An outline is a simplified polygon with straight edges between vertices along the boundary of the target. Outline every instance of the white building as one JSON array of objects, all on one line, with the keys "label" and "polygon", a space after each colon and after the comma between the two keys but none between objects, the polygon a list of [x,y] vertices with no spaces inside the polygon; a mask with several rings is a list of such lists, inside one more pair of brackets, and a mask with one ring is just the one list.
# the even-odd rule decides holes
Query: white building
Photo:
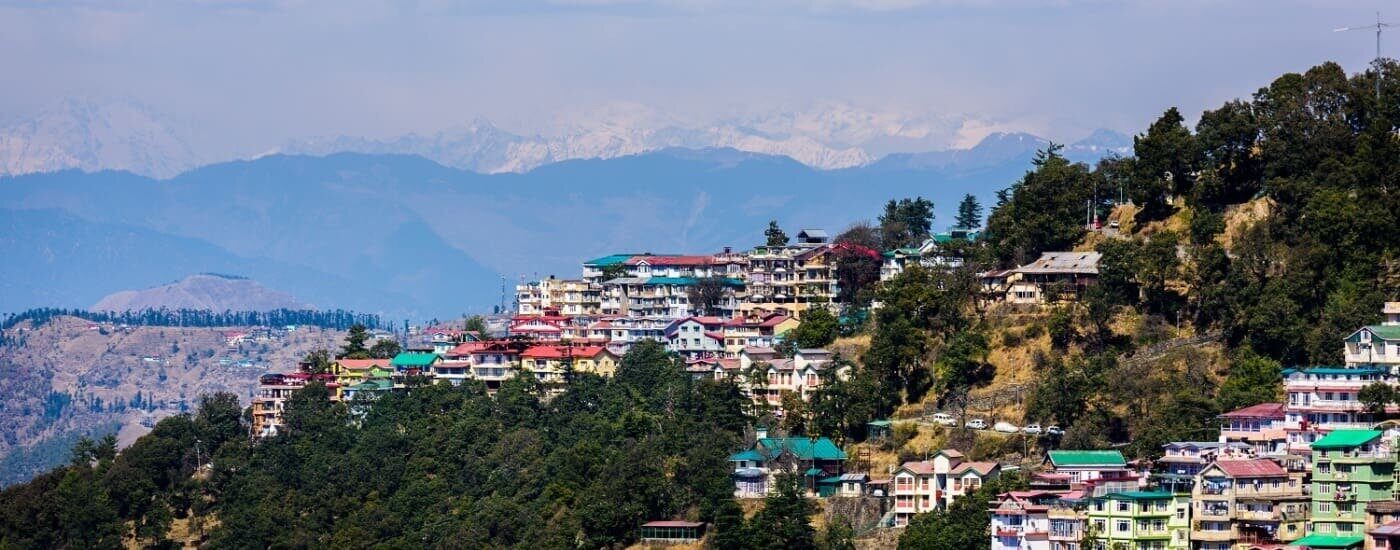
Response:
[{"label": "white building", "polygon": [[1014,491],[998,495],[991,508],[991,550],[1052,550],[1052,544],[1049,539],[1050,525],[1049,512],[1053,503],[1059,499],[1062,493],[1057,492],[1031,490],[1033,491]]}]

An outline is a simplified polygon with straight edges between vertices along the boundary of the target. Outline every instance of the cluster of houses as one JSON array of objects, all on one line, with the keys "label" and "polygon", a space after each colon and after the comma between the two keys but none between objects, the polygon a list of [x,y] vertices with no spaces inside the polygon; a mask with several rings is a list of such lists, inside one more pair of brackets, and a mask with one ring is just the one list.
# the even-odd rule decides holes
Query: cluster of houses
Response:
[{"label": "cluster of houses", "polygon": [[[721,288],[723,297],[713,307],[722,318],[741,318],[776,312],[797,315],[811,307],[832,307],[839,295],[834,252],[851,251],[881,258],[880,280],[892,280],[912,264],[943,269],[962,265],[959,249],[952,244],[981,238],[977,230],[954,228],[947,232],[935,234],[918,246],[880,252],[830,241],[827,231],[816,229],[803,229],[792,244],[757,247],[741,253],[728,248],[710,255],[634,254],[613,254],[584,262],[580,279],[549,278],[516,285],[517,315],[595,318],[674,319],[700,313],[691,301],[691,291],[697,284],[711,284]],[[1048,252],[1032,263],[1011,269],[982,273],[983,300],[1019,303],[1042,303],[1076,298],[1083,289],[1097,281],[1099,254],[1095,252]]]},{"label": "cluster of houses", "polygon": [[[1222,414],[1219,435],[1215,440],[1170,442],[1158,460],[1130,462],[1117,450],[1052,450],[1029,477],[1029,489],[1000,494],[991,502],[990,547],[994,550],[1085,550],[1146,549],[1239,550],[1310,549],[1400,549],[1400,471],[1400,423],[1375,418],[1357,398],[1360,388],[1377,381],[1400,386],[1400,303],[1390,302],[1384,306],[1385,322],[1360,328],[1345,339],[1345,364],[1285,371],[1286,402],[1258,404]],[[883,526],[904,526],[917,514],[943,509],[1012,467],[985,461],[971,461],[955,450],[941,450],[921,461],[906,462],[878,480],[866,473],[846,471],[847,455],[827,438],[771,438],[761,431],[753,448],[731,456],[736,497],[763,497],[780,471],[801,474],[812,496],[877,498],[885,512]],[[876,421],[871,428],[888,430],[888,421]]]},{"label": "cluster of houses", "polygon": [[515,316],[508,325],[507,334],[493,339],[474,332],[436,327],[425,330],[427,337],[424,347],[409,350],[387,359],[334,359],[323,372],[316,372],[315,365],[301,364],[296,372],[261,375],[252,404],[252,430],[259,437],[275,434],[281,426],[285,403],[292,393],[314,381],[326,384],[333,399],[351,402],[366,402],[385,392],[421,384],[444,382],[457,386],[467,380],[480,381],[493,395],[506,380],[519,376],[532,376],[552,394],[561,393],[575,374],[589,373],[604,377],[613,377],[622,355],[642,340],[656,340],[683,358],[686,371],[693,379],[733,379],[754,402],[781,411],[783,395],[788,392],[806,401],[833,377],[847,377],[850,366],[835,362],[832,353],[824,349],[792,348],[782,353],[773,347],[798,321],[781,313],[743,319],[688,317],[670,320],[662,324],[623,318],[581,322],[579,317],[551,316]]}]

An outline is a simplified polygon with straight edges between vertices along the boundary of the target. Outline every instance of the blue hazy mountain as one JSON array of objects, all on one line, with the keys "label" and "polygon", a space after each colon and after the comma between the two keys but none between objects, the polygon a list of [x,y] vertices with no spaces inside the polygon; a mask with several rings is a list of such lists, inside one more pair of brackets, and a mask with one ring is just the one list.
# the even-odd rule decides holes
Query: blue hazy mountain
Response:
[{"label": "blue hazy mountain", "polygon": [[583,259],[615,252],[714,252],[727,245],[741,250],[758,243],[769,219],[775,219],[792,233],[807,226],[837,231],[858,220],[873,220],[888,199],[919,195],[935,200],[938,226],[945,227],[963,193],[973,193],[990,205],[993,193],[1020,178],[1043,141],[1030,135],[993,135],[971,150],[891,157],[866,167],[829,171],[816,170],[790,159],[724,149],[676,149],[604,160],[575,160],[546,165],[529,172],[487,175],[450,168],[416,156],[388,155],[273,156],[206,166],[162,181],[122,172],[57,172],[0,179],[0,251],[8,260],[0,275],[0,312],[35,306],[86,307],[111,292],[166,284],[193,273],[214,272],[244,276],[317,305],[416,318],[445,317],[487,310],[501,302],[502,284],[544,275],[575,276]]}]

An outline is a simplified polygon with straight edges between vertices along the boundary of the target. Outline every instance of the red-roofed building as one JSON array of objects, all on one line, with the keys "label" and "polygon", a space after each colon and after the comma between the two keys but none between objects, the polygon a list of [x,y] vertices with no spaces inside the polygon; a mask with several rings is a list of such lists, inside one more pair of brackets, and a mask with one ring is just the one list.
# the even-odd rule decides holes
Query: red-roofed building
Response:
[{"label": "red-roofed building", "polygon": [[1199,474],[1193,490],[1193,520],[1191,540],[1210,544],[1227,543],[1235,545],[1280,544],[1295,540],[1305,535],[1306,523],[1309,515],[1310,497],[1305,491],[1304,473],[1291,473],[1272,459],[1220,460],[1206,466]]},{"label": "red-roofed building", "polygon": [[576,373],[590,373],[609,378],[615,374],[619,357],[604,346],[538,345],[527,348],[520,354],[522,370],[533,374],[539,381],[551,384],[559,384],[565,382],[565,373],[569,371]]},{"label": "red-roofed building", "polygon": [[1238,442],[1250,445],[1257,456],[1279,456],[1287,453],[1287,432],[1285,428],[1286,406],[1282,403],[1262,403],[1224,413],[1220,417],[1222,422],[1220,438],[1221,442]]}]

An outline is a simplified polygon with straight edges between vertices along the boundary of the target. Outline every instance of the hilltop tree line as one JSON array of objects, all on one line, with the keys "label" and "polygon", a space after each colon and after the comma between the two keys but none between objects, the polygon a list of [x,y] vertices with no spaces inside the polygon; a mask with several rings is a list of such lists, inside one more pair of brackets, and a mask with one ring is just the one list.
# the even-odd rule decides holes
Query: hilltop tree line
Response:
[{"label": "hilltop tree line", "polygon": [[230,311],[218,312],[207,310],[179,309],[145,309],[137,311],[107,312],[98,312],[69,308],[34,308],[22,312],[9,314],[0,325],[0,329],[8,330],[25,321],[30,321],[37,328],[58,317],[75,317],[93,322],[135,326],[180,327],[218,327],[303,325],[338,330],[345,330],[356,324],[375,329],[389,329],[377,315],[357,313],[343,310],[299,310],[281,309],[265,311]]}]

